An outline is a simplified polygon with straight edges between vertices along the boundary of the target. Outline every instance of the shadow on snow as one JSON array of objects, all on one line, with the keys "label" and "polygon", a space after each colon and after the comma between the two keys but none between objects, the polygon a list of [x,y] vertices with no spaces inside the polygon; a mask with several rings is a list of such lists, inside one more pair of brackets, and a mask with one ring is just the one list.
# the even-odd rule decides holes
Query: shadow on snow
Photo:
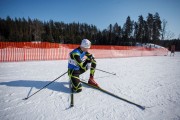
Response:
[{"label": "shadow on snow", "polygon": [[[0,85],[3,85],[15,87],[28,87],[40,89],[42,88],[46,85],[52,81],[40,81],[24,80],[18,80],[16,81],[4,82],[0,82]],[[55,91],[67,93],[70,93],[69,86],[69,82],[53,82],[53,83],[46,87],[45,89],[49,89]]]}]

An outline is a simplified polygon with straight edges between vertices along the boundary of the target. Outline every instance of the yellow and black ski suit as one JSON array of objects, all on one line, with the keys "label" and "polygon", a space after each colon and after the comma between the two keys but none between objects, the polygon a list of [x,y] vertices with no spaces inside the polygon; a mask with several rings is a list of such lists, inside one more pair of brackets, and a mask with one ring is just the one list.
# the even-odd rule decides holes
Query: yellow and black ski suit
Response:
[{"label": "yellow and black ski suit", "polygon": [[[79,46],[78,48],[74,49],[71,53],[70,51],[69,58],[70,56],[68,63],[68,73],[70,80],[72,84],[72,87],[75,92],[81,92],[82,90],[82,86],[79,79],[79,75],[83,73],[88,70],[87,65],[89,63],[91,63],[90,74],[90,76],[94,76],[96,65],[96,61],[95,61],[93,56],[91,56],[93,55],[87,52],[83,52]],[[88,57],[83,61],[83,59],[86,57],[84,56]]]}]

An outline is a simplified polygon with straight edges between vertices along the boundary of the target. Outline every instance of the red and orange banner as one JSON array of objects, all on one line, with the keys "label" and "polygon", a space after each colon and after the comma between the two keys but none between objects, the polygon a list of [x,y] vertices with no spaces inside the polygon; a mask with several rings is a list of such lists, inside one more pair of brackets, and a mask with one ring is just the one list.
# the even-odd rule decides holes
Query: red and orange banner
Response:
[{"label": "red and orange banner", "polygon": [[[80,45],[68,44],[49,43],[47,42],[0,42],[0,62],[7,62],[22,61],[51,60],[64,60],[68,59],[69,55],[69,52],[78,47]],[[96,45],[92,45],[90,52],[91,53],[97,58],[112,58],[129,57],[148,56],[163,56],[168,54],[168,50],[164,48],[150,48],[131,46],[114,46]]]}]

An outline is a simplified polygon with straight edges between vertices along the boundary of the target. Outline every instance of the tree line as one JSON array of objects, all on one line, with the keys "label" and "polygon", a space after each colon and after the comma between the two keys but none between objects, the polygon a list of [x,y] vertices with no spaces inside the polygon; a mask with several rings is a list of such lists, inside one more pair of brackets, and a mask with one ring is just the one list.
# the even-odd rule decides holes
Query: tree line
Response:
[{"label": "tree line", "polygon": [[[91,39],[92,44],[101,45],[134,45],[137,43],[153,43],[162,45],[166,47],[173,43],[165,38],[166,32],[166,21],[162,21],[158,13],[153,14],[149,13],[146,19],[141,15],[138,17],[138,21],[134,21],[128,16],[123,26],[118,25],[118,23],[110,24],[106,29],[100,30],[94,25],[90,25],[85,23],[69,23],[59,22],[51,20],[47,21],[41,21],[37,19],[33,19],[29,18],[28,19],[22,18],[15,18],[13,19],[8,16],[4,19],[0,18],[0,41],[24,42],[38,41],[45,42],[61,43],[68,44],[79,44],[83,38]],[[172,41],[179,45],[180,44],[178,39]]]}]

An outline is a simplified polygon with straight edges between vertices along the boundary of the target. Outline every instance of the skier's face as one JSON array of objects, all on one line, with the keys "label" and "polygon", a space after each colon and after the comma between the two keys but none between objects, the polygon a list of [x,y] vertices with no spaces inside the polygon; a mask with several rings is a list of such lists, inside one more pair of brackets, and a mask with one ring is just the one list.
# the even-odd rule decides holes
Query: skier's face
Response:
[{"label": "skier's face", "polygon": [[80,47],[82,48],[80,49],[84,52],[88,52],[89,48]]}]

